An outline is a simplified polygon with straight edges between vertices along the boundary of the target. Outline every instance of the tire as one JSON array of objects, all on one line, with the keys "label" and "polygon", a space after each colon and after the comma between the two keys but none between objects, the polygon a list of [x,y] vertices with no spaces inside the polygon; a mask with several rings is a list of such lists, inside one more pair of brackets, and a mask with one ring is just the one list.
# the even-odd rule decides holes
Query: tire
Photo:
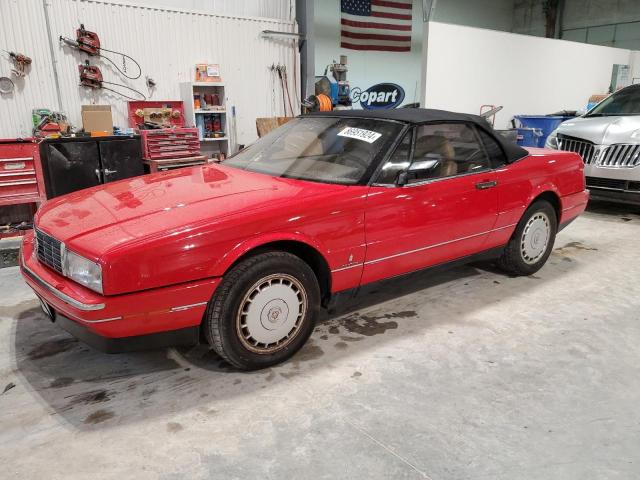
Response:
[{"label": "tire", "polygon": [[557,230],[557,218],[555,210],[551,204],[544,200],[537,200],[524,213],[513,235],[498,262],[498,266],[506,272],[520,276],[535,274],[546,262],[552,252]]},{"label": "tire", "polygon": [[214,351],[236,368],[244,370],[255,370],[268,367],[282,362],[290,357],[304,345],[313,330],[320,306],[320,290],[316,276],[308,264],[295,255],[278,250],[255,255],[243,260],[226,273],[208,305],[203,325],[205,336]]}]

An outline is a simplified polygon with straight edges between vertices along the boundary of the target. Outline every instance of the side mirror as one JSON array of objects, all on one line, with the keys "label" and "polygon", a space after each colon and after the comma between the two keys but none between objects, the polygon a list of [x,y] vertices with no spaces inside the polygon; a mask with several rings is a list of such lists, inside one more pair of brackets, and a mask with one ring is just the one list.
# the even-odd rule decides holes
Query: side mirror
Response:
[{"label": "side mirror", "polygon": [[[424,174],[427,172],[435,172],[441,165],[442,156],[428,154],[425,159],[413,162],[408,169],[400,172],[397,177],[396,182],[397,186],[403,186],[409,183],[410,173],[420,172]],[[427,158],[429,157],[438,157],[436,158]]]}]

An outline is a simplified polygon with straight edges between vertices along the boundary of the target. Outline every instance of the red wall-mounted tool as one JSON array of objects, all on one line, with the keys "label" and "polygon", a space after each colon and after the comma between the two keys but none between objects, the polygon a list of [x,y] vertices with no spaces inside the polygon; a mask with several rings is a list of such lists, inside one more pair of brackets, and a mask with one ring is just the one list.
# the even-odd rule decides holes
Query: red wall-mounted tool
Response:
[{"label": "red wall-mounted tool", "polygon": [[[102,89],[111,91],[130,100],[147,100],[144,94],[133,88],[126,85],[107,81],[103,79],[102,73],[99,67],[90,64],[88,60],[83,64],[78,65],[80,84],[82,86],[95,89]],[[136,94],[138,98],[128,95],[120,90],[125,89]],[[105,86],[105,84],[117,87],[117,89]]]},{"label": "red wall-mounted tool", "polygon": [[97,55],[100,48],[100,41],[97,33],[85,30],[84,26],[85,25],[81,24],[79,29],[76,30],[76,40],[78,44],[78,48],[83,51],[91,55]]},{"label": "red wall-mounted tool", "polygon": [[[142,71],[138,62],[130,56],[124,53],[112,50],[102,47],[97,33],[86,30],[82,23],[76,31],[76,40],[60,35],[59,41],[68,46],[79,50],[91,56],[97,56],[103,58],[111,63],[115,69],[119,71],[124,77],[133,80],[140,78]],[[134,64],[138,73],[134,75],[127,72],[127,60]],[[122,61],[121,66],[116,62],[116,58],[111,58],[103,53],[108,52],[120,57]]]},{"label": "red wall-mounted tool", "polygon": [[90,65],[88,61],[84,65],[82,64],[78,65],[80,80],[81,85],[88,87],[95,88],[102,88],[103,77],[101,71],[99,67]]}]

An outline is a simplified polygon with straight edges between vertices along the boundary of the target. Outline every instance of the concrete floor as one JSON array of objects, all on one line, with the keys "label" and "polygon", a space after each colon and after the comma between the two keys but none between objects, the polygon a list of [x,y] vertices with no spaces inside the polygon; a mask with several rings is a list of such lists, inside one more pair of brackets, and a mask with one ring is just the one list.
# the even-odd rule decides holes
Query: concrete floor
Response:
[{"label": "concrete floor", "polygon": [[232,372],[204,348],[188,352],[172,350],[114,356],[94,352],[46,321],[15,268],[0,269],[0,393],[0,459],[3,478],[181,479],[224,478],[509,479],[638,479],[640,470],[640,210],[599,205],[560,234],[550,261],[536,276],[512,279],[485,266],[465,267],[436,275],[415,275],[374,287],[359,300],[322,320],[305,349],[285,365],[255,373]]}]

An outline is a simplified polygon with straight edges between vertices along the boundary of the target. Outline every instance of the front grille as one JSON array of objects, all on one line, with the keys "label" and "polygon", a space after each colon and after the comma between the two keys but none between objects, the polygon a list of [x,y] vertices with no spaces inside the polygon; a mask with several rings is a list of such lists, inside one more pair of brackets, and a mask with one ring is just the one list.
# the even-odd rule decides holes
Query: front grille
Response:
[{"label": "front grille", "polygon": [[604,147],[599,156],[598,165],[604,167],[627,168],[632,168],[640,165],[640,145],[634,144],[617,144],[606,147]]},{"label": "front grille", "polygon": [[606,146],[596,145],[591,142],[584,140],[559,134],[557,138],[558,140],[558,146],[560,150],[569,151],[577,153],[581,156],[585,164],[595,164],[598,166],[612,168],[632,168],[640,165],[640,145],[636,144],[617,144]]},{"label": "front grille", "polygon": [[557,136],[559,150],[574,152],[579,154],[582,158],[585,164],[590,164],[594,161],[595,145],[591,142],[562,135]]},{"label": "front grille", "polygon": [[39,261],[53,269],[62,275],[63,270],[62,267],[62,259],[61,242],[39,230],[35,229],[37,244],[37,256]]},{"label": "front grille", "polygon": [[587,187],[603,188],[617,190],[627,190],[627,180],[612,179],[596,177],[586,177],[586,183]]}]

